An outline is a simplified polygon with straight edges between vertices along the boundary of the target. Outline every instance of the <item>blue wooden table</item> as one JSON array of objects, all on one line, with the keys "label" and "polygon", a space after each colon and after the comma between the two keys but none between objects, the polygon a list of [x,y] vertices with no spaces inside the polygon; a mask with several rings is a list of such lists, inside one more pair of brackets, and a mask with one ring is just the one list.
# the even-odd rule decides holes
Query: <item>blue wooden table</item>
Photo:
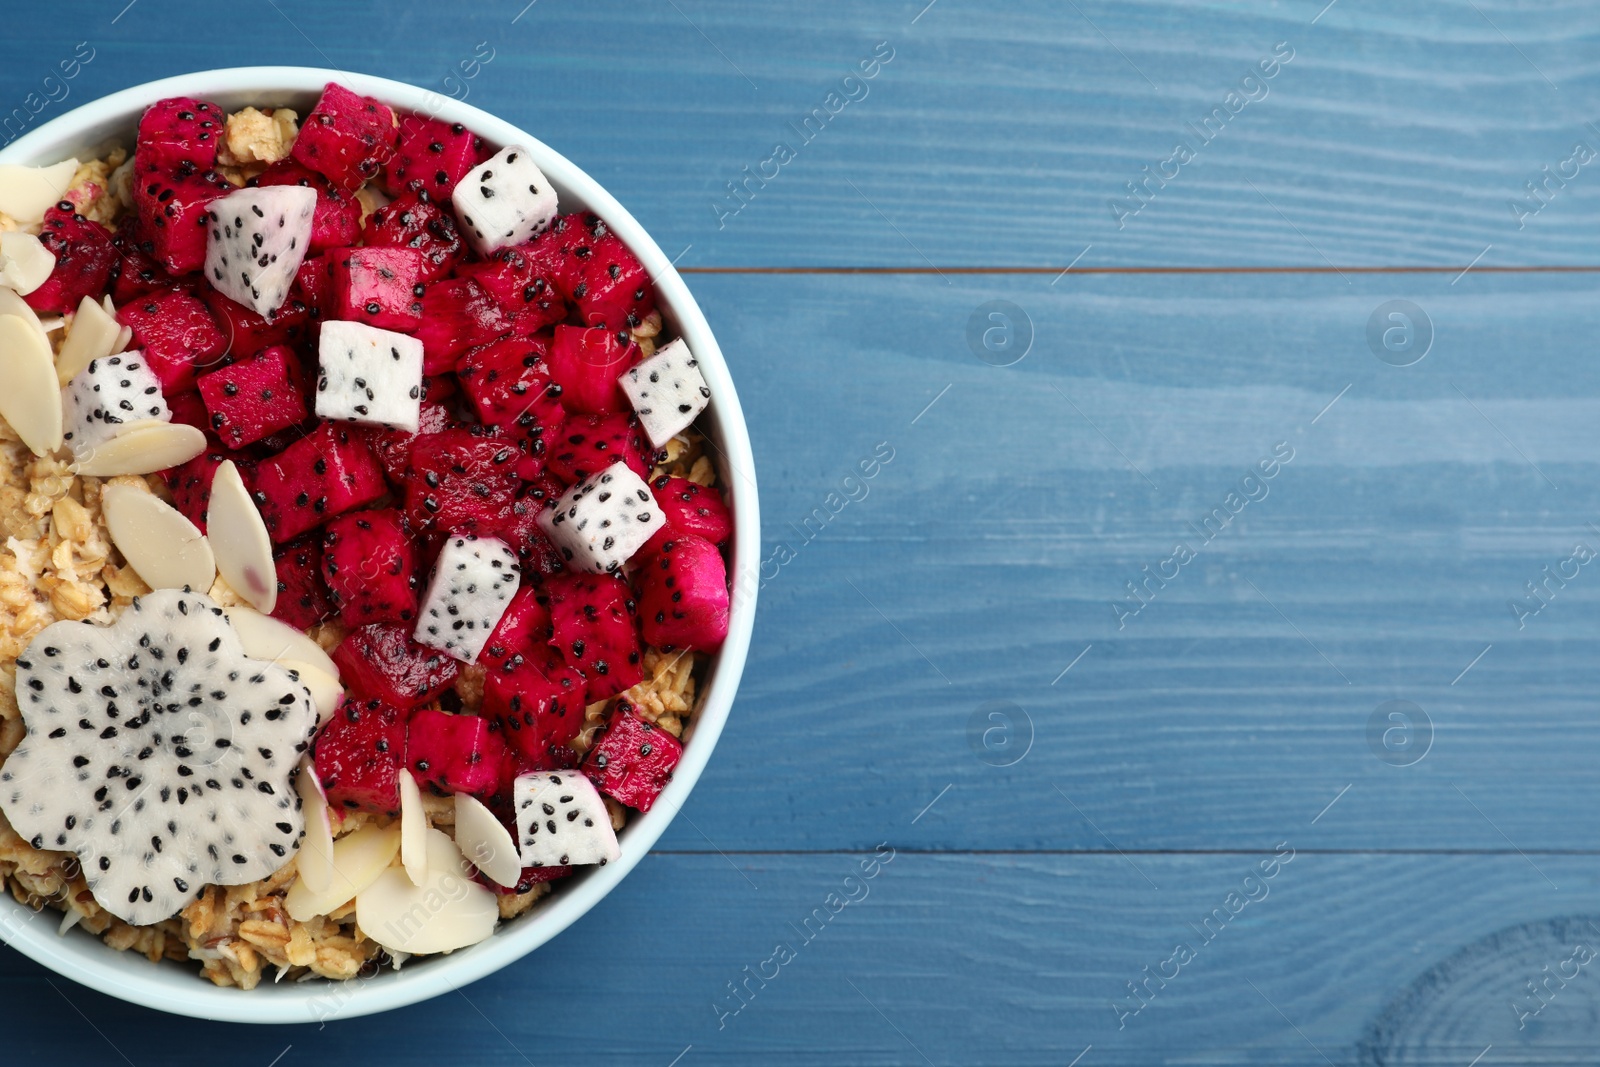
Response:
[{"label": "blue wooden table", "polygon": [[397,1015],[266,1032],[165,1018],[61,982],[9,950],[0,951],[4,1062],[512,1064],[1476,1064],[1600,1062],[1600,391],[1594,273],[1600,270],[1600,9],[1587,2],[876,0],[828,6],[707,0],[477,0],[464,4],[95,0],[13,12],[0,92],[8,110],[85,41],[93,59],[35,121],[150,76],[272,61],[366,71],[437,88],[521,123],[605,182],[685,269],[731,361],[756,439],[768,564],[752,658],[732,721],[684,816],[618,891],[558,940],[492,979]]}]

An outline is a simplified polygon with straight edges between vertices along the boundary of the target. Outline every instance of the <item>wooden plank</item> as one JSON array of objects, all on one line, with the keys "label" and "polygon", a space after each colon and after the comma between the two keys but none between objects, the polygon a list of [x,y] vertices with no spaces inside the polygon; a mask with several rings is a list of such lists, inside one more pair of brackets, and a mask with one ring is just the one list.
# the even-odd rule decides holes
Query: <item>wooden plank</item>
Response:
[{"label": "wooden plank", "polygon": [[[1562,966],[1579,943],[1597,952],[1594,863],[1588,858],[1536,857],[1557,890],[1519,856],[1347,857],[1309,851],[1317,829],[1302,822],[1247,854],[1137,857],[1137,870],[1116,856],[936,856],[900,852],[865,880],[855,855],[733,856],[751,886],[718,855],[653,855],[604,903],[561,938],[488,980],[404,1012],[404,1040],[391,1016],[251,1032],[251,1061],[265,1064],[291,1044],[282,1062],[370,1062],[434,1065],[446,1053],[490,1066],[528,1063],[692,1064],[1067,1064],[1092,1044],[1080,1067],[1172,1062],[1284,1065],[1396,1063],[1465,1066],[1492,1044],[1494,1062],[1593,1063],[1600,993],[1589,966]],[[237,1061],[240,1030],[150,1014],[59,980],[8,950],[0,954],[0,990],[7,1006],[9,1052],[23,1060],[50,1052],[67,1063],[118,1061],[181,1066]],[[1524,983],[1544,980],[1545,968],[1577,976],[1547,992],[1538,1015],[1518,1019],[1537,1004]],[[1169,978],[1149,981],[1142,1008],[1126,986],[1146,982],[1146,967]],[[1289,862],[1259,873],[1282,839]],[[1163,966],[1180,943],[1194,952],[1188,963]],[[788,961],[767,963],[786,945]]]},{"label": "wooden plank", "polygon": [[[1600,592],[1589,567],[1565,563],[1577,542],[1600,551],[1595,441],[1600,375],[1592,364],[1584,279],[1470,274],[1456,283],[1429,277],[1132,278],[1005,279],[705,277],[695,283],[741,385],[761,474],[767,583],[741,700],[683,823],[667,839],[673,848],[864,847],[949,789],[906,838],[929,848],[1238,848],[1312,815],[1350,786],[1323,823],[1334,848],[1600,848],[1590,811],[1600,798],[1592,763],[1600,666],[1587,651],[1600,630]],[[995,298],[1027,308],[1038,338],[1025,360],[1002,369],[976,359],[964,336],[970,309]],[[1371,312],[1396,297],[1426,307],[1436,339],[1426,359],[1403,369],[1377,360],[1365,340]],[[1417,703],[1435,726],[1433,750],[1410,768],[1383,763],[1368,745],[1368,719],[1393,699]],[[1011,701],[1033,722],[1033,749],[1013,767],[983,749],[971,719],[990,701]],[[1209,545],[1196,529],[1282,441],[1295,454]],[[1198,555],[1121,628],[1113,606],[1181,541]],[[1532,581],[1549,582],[1548,605],[1519,621],[1507,605]],[[846,481],[883,441],[895,452],[874,478]],[[1543,567],[1577,572],[1559,588]]]},{"label": "wooden plank", "polygon": [[[1600,11],[1575,1],[1529,8],[1493,2],[1380,7],[1344,0],[1312,23],[1326,1],[1194,7],[1174,0],[976,3],[914,0],[872,0],[819,15],[811,5],[702,0],[672,5],[505,0],[454,7],[446,20],[427,7],[283,0],[246,20],[244,33],[174,34],[171,27],[209,24],[215,11],[198,0],[175,0],[86,16],[71,33],[91,40],[95,57],[41,117],[151,76],[153,52],[166,72],[274,60],[379,73],[454,94],[521,123],[603,180],[683,264],[1065,265],[1084,252],[1080,267],[1163,264],[1468,264],[1595,263],[1589,235],[1600,212],[1600,194],[1587,165],[1566,164],[1579,140],[1600,151],[1600,139],[1581,103],[1597,89],[1591,57]],[[57,19],[41,15],[16,26],[19,61],[0,73],[0,100],[17,107],[73,49]],[[857,98],[808,138],[791,128],[838,89]],[[748,185],[736,216],[726,186],[760,170],[780,141],[795,155]],[[895,55],[870,81],[841,83],[882,41]],[[1282,41],[1294,58],[1229,99]],[[1535,200],[1524,183],[1546,181],[1543,166],[1558,174]],[[1181,140],[1196,154],[1189,164],[1168,163]],[[1129,199],[1128,183],[1146,183],[1140,200]],[[1145,166],[1173,178],[1148,180]]]}]

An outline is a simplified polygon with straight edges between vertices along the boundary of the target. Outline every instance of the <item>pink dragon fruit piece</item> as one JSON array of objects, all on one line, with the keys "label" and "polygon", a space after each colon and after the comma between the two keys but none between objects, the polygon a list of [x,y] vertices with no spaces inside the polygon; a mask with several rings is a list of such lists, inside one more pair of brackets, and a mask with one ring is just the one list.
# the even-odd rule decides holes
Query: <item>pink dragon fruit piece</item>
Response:
[{"label": "pink dragon fruit piece", "polygon": [[383,176],[389,194],[395,197],[408,190],[426,190],[437,202],[447,202],[455,186],[465,174],[491,154],[480,137],[461,124],[414,115],[405,115],[400,120],[398,147]]},{"label": "pink dragon fruit piece", "polygon": [[322,568],[327,587],[345,625],[356,626],[386,622],[408,622],[415,618],[420,579],[414,544],[397,508],[351,512],[332,519],[324,529],[322,541]]},{"label": "pink dragon fruit piece", "polygon": [[304,421],[308,416],[304,377],[299,358],[287,346],[277,345],[263,350],[248,358],[202,375],[197,380],[198,389],[210,414],[208,429],[219,437],[226,446],[237,449]]},{"label": "pink dragon fruit piece", "polygon": [[272,538],[277,543],[285,542],[341,513],[371,503],[388,491],[382,470],[361,432],[325,422],[299,441],[260,463],[254,478],[253,495]]},{"label": "pink dragon fruit piece", "polygon": [[409,721],[407,735],[408,767],[420,785],[426,785],[439,795],[465,793],[480,796],[492,793],[508,775],[512,762],[509,751],[489,720],[470,715],[457,715],[438,710],[424,708],[413,712]]},{"label": "pink dragon fruit piece", "polygon": [[362,96],[336,83],[329,83],[318,102],[302,124],[292,151],[295,160],[326,177],[338,188],[353,191],[377,176],[396,150],[399,132],[395,114],[392,109],[372,98]]},{"label": "pink dragon fruit piece", "polygon": [[642,811],[648,811],[670,780],[682,754],[682,746],[678,740],[655,725],[637,716],[631,704],[620,702],[604,731],[584,761],[583,770],[601,792],[624,804]]},{"label": "pink dragon fruit piece", "polygon": [[611,575],[559,574],[546,579],[552,626],[551,646],[559,652],[564,662],[579,671],[586,680],[585,705],[606,699],[639,683],[642,677],[642,659],[632,594],[625,582]]},{"label": "pink dragon fruit piece", "polygon": [[225,134],[226,116],[217,105],[187,97],[161,99],[147,109],[139,122],[135,154],[137,165],[172,172],[185,166],[192,170],[208,170],[216,165],[219,146]]},{"label": "pink dragon fruit piece", "polygon": [[635,572],[641,632],[646,642],[662,649],[689,649],[711,652],[720,647],[728,634],[730,604],[726,566],[719,549],[710,542],[686,533],[670,537],[655,556]]},{"label": "pink dragon fruit piece", "polygon": [[400,808],[398,774],[406,765],[407,727],[403,712],[378,700],[359,701],[347,698],[323,727],[314,745],[313,767],[328,797],[328,805],[345,810],[360,810],[392,814]]},{"label": "pink dragon fruit piece", "polygon": [[410,636],[411,626],[395,624],[370,624],[350,631],[331,655],[340,670],[341,680],[350,692],[361,698],[382,700],[385,704],[407,711],[436,699],[456,681],[460,664],[452,657],[414,642]]},{"label": "pink dragon fruit piece", "polygon": [[141,246],[147,247],[149,255],[174,276],[199,271],[205,264],[210,208],[213,202],[233,192],[235,187],[212,171],[151,171],[137,165],[131,184]]}]

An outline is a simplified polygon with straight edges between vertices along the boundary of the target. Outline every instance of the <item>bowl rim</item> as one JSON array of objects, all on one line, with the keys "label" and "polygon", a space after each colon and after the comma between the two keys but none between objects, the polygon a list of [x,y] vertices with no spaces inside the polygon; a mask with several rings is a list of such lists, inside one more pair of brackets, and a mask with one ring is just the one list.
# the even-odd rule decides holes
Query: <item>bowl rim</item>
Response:
[{"label": "bowl rim", "polygon": [[465,124],[494,145],[523,144],[558,191],[564,210],[583,208],[599,214],[639,257],[655,282],[659,303],[700,362],[714,400],[704,415],[720,455],[719,472],[731,500],[735,526],[729,569],[732,589],[729,635],[713,662],[674,777],[650,812],[637,815],[622,833],[623,858],[572,880],[547,906],[502,925],[487,942],[409,968],[341,982],[319,979],[287,985],[263,984],[250,992],[214,986],[185,968],[153,964],[131,952],[116,952],[91,935],[62,936],[7,894],[0,894],[0,940],[64,977],[122,1000],[182,1016],[245,1023],[318,1023],[388,1011],[455,990],[503,968],[552,939],[601,901],[638,863],[667,828],[699,778],[727,720],[746,660],[754,621],[760,541],[755,470],[748,431],[727,365],[701,310],[668,257],[629,212],[576,164],[517,126],[469,104],[409,84],[376,76],[317,67],[256,66],[205,70],[149,81],[97,98],[49,121],[0,150],[0,163],[49,163],[97,144],[116,129],[127,144],[144,108],[159,98],[182,95],[217,100],[229,110],[254,100],[318,94],[327,82],[336,81],[397,108]]}]

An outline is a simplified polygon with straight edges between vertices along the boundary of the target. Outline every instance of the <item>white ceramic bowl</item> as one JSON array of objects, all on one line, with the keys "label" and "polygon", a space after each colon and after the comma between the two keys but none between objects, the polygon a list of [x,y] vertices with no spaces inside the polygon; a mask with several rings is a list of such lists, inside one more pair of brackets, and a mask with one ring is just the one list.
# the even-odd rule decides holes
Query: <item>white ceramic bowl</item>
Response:
[{"label": "white ceramic bowl", "polygon": [[541,907],[504,925],[486,942],[444,957],[413,961],[402,970],[339,984],[318,979],[274,985],[269,979],[250,992],[214,987],[186,966],[114,951],[81,930],[58,936],[53,911],[36,915],[0,893],[0,938],[46,967],[85,986],[144,1006],[200,1018],[251,1023],[304,1023],[381,1012],[431,998],[477,980],[521,958],[575,922],[623,879],[665,830],[701,775],[729,713],[747,654],[754,616],[759,544],[758,506],[749,438],[737,395],[717,342],[691,293],[660,248],[627,211],[589,175],[528,133],[476,108],[400,82],[315,68],[253,67],[194,73],[145,83],[84,105],[35,130],[0,152],[0,163],[49,164],[70,156],[96,159],[118,143],[129,148],[142,110],[158,99],[183,95],[214,101],[230,112],[248,104],[293,107],[304,117],[327,81],[337,81],[395,107],[465,124],[496,146],[514,143],[526,146],[559,192],[561,210],[589,209],[600,215],[639,257],[655,281],[660,309],[696,355],[714,396],[701,422],[717,446],[722,483],[736,518],[729,573],[735,576],[729,637],[711,667],[698,713],[673,780],[649,813],[635,816],[622,835],[622,860],[568,879]]}]

